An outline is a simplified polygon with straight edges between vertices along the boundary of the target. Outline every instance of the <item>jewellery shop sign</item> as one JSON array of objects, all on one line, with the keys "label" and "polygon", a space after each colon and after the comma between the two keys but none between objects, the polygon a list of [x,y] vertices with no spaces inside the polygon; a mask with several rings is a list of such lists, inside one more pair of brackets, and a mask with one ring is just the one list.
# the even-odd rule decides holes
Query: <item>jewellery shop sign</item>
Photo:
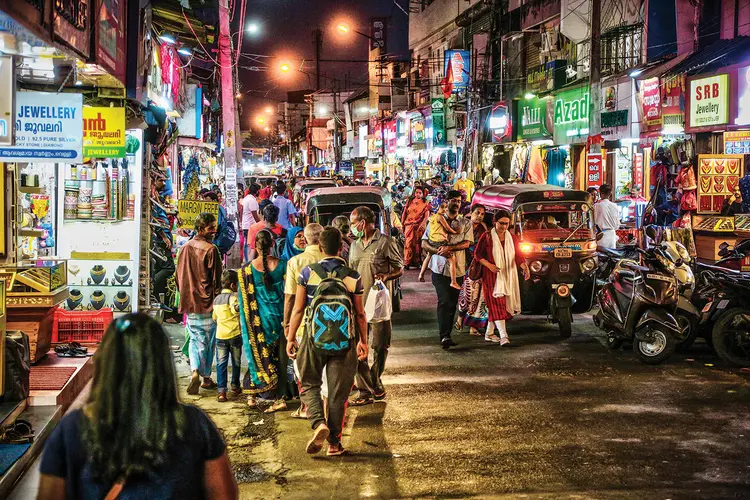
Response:
[{"label": "jewellery shop sign", "polygon": [[87,158],[124,158],[126,154],[125,113],[125,108],[97,107],[88,107],[83,107],[83,156]]},{"label": "jewellery shop sign", "polygon": [[0,146],[0,161],[19,162],[48,161],[70,163],[81,163],[83,157],[82,153],[83,121],[82,117],[83,99],[82,94],[33,92],[16,92],[15,142],[13,146]]}]

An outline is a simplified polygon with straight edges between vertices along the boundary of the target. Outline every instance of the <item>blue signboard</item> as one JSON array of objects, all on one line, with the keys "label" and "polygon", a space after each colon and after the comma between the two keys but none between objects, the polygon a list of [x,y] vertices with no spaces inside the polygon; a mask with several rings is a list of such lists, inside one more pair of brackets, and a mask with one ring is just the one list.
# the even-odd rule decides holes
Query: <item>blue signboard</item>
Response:
[{"label": "blue signboard", "polygon": [[447,71],[450,64],[452,75],[454,93],[464,90],[469,86],[471,73],[471,53],[467,50],[446,50],[444,58],[444,70],[443,74],[447,76]]}]

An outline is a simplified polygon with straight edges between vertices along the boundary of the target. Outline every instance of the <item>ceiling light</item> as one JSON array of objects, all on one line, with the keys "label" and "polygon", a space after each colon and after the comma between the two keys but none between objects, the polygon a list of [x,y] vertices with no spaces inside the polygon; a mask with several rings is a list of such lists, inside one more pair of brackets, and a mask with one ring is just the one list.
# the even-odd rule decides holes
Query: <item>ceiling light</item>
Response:
[{"label": "ceiling light", "polygon": [[185,47],[182,47],[177,50],[178,53],[182,55],[189,56],[192,54],[191,50]]},{"label": "ceiling light", "polygon": [[532,99],[536,97],[537,96],[533,93],[527,92],[524,96],[525,99]]},{"label": "ceiling light", "polygon": [[631,71],[629,74],[630,77],[633,78],[637,77],[643,73],[643,70],[641,69],[638,69]]},{"label": "ceiling light", "polygon": [[81,80],[77,80],[75,83],[76,86],[82,86],[83,84],[83,82]]},{"label": "ceiling light", "polygon": [[164,33],[160,35],[160,40],[165,43],[170,44],[176,44],[176,39],[171,35],[167,33]]}]

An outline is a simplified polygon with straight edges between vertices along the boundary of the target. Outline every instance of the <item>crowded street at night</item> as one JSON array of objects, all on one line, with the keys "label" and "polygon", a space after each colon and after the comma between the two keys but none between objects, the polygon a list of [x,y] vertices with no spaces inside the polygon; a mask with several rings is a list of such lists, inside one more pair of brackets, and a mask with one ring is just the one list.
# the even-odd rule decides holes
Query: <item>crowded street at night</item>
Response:
[{"label": "crowded street at night", "polygon": [[646,0],[93,0],[0,0],[0,352],[0,499],[33,500],[460,498],[613,500],[750,499],[750,3],[744,1]]}]

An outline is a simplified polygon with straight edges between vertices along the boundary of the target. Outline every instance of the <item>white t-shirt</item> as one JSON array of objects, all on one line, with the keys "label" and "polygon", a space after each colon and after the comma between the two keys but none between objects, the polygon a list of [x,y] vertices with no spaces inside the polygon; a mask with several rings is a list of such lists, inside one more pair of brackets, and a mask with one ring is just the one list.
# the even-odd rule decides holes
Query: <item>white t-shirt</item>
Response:
[{"label": "white t-shirt", "polygon": [[244,198],[243,197],[241,204],[242,204],[243,212],[241,224],[241,229],[245,230],[250,228],[250,226],[257,222],[253,216],[252,211],[259,211],[259,205],[256,198],[253,195],[249,194]]},{"label": "white t-shirt", "polygon": [[595,222],[604,233],[603,237],[599,242],[599,246],[610,248],[616,248],[617,236],[615,231],[620,227],[620,213],[618,205],[607,199],[603,199],[594,205],[594,210]]}]

